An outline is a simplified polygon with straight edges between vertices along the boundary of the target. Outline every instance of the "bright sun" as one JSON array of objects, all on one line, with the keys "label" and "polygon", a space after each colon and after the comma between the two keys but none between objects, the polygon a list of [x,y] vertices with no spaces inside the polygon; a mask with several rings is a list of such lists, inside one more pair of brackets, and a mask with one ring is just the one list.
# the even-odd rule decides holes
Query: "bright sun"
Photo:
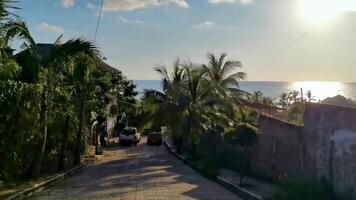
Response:
[{"label": "bright sun", "polygon": [[300,4],[300,11],[302,16],[309,22],[314,24],[319,23],[330,20],[332,18],[336,16],[340,13],[344,11],[350,10],[354,10],[355,7],[356,9],[356,0],[299,0]]}]

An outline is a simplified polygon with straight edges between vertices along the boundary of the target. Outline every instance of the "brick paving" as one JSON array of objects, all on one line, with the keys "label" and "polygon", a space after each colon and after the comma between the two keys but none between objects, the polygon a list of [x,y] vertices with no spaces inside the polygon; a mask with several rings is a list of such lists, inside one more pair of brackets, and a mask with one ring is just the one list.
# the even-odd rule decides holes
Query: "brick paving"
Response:
[{"label": "brick paving", "polygon": [[79,200],[105,199],[126,200],[162,200],[173,199],[177,200],[190,199],[211,199],[226,200],[241,199],[214,182],[206,179],[180,161],[168,152],[164,146],[147,146],[144,141],[136,147],[117,147],[108,150],[108,155],[98,162],[85,167],[80,173],[36,195],[31,199],[46,200],[62,199]]}]

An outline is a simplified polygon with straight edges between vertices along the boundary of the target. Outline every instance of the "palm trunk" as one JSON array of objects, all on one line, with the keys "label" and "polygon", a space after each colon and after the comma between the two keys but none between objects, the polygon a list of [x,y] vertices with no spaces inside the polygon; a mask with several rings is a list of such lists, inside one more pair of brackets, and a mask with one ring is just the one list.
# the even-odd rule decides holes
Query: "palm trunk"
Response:
[{"label": "palm trunk", "polygon": [[37,143],[34,157],[28,170],[26,173],[28,178],[35,178],[39,177],[42,160],[44,153],[46,145],[47,139],[47,123],[48,119],[47,101],[46,90],[45,88],[42,94],[41,107],[40,120],[42,123],[43,133],[41,138],[39,142]]},{"label": "palm trunk", "polygon": [[81,159],[82,141],[82,134],[84,125],[85,117],[85,107],[86,95],[84,89],[82,92],[80,105],[79,116],[79,124],[77,132],[75,149],[74,154],[74,158],[73,163],[74,165],[78,165],[81,163]]},{"label": "palm trunk", "polygon": [[63,128],[62,144],[61,147],[59,157],[57,171],[61,171],[65,169],[65,168],[66,150],[68,145],[69,127],[70,119],[70,115],[67,115],[65,120],[65,124]]}]

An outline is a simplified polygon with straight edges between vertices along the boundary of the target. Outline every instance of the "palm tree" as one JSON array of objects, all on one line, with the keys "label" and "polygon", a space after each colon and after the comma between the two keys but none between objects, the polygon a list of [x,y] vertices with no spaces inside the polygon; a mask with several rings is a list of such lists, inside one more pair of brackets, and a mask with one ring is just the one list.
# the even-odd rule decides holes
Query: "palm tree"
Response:
[{"label": "palm tree", "polygon": [[225,60],[225,59],[227,55],[226,53],[222,53],[218,59],[214,54],[212,54],[208,53],[207,56],[209,62],[208,65],[203,65],[203,67],[207,69],[207,76],[210,81],[211,81],[218,93],[224,93],[225,96],[231,90],[239,92],[242,92],[238,90],[239,86],[239,81],[245,79],[246,75],[244,72],[234,72],[237,68],[242,67],[242,65],[240,61],[232,60]]},{"label": "palm tree", "polygon": [[165,66],[159,66],[154,69],[161,75],[162,79],[162,84],[163,92],[155,90],[147,90],[144,92],[143,101],[145,105],[144,108],[145,112],[152,113],[147,117],[154,127],[158,127],[162,125],[168,125],[172,130],[176,137],[180,137],[179,135],[182,131],[182,126],[178,122],[182,121],[184,117],[185,113],[188,103],[188,98],[184,93],[185,87],[186,73],[184,69],[181,65],[179,60],[176,60],[173,64],[173,71],[170,75]]},{"label": "palm tree", "polygon": [[295,90],[289,93],[290,102],[291,101],[293,101],[293,103],[297,103],[299,101],[298,98],[298,96],[301,94],[297,91]]},{"label": "palm tree", "polygon": [[212,54],[208,53],[207,56],[209,61],[209,65],[204,65],[208,70],[207,74],[210,80],[211,80],[217,85],[225,87],[238,87],[239,85],[239,80],[243,80],[246,76],[247,75],[243,72],[232,72],[237,68],[242,67],[242,65],[240,61],[232,60],[225,60],[225,59],[227,55],[226,53],[222,53],[218,59],[214,54]]},{"label": "palm tree", "polygon": [[269,105],[273,105],[273,99],[270,97],[265,96],[263,97],[262,98],[262,103]]},{"label": "palm tree", "polygon": [[253,92],[251,96],[253,101],[260,102],[263,98],[263,93],[260,91],[257,91]]},{"label": "palm tree", "polygon": [[311,91],[309,91],[311,90],[307,91],[306,96],[308,100],[308,102],[315,101],[315,96],[313,96]]},{"label": "palm tree", "polygon": [[279,97],[280,99],[278,104],[284,109],[287,109],[289,105],[290,97],[289,99],[289,94],[285,92],[283,92]]},{"label": "palm tree", "polygon": [[74,72],[74,76],[77,83],[75,85],[79,86],[78,91],[79,89],[78,93],[80,93],[80,104],[78,116],[79,119],[79,123],[77,131],[76,139],[76,143],[74,153],[74,157],[73,164],[75,165],[79,165],[81,161],[81,147],[83,130],[85,119],[86,103],[88,95],[91,76],[91,74],[94,70],[96,66],[95,60],[94,60],[86,54],[82,53],[76,57],[75,69]]},{"label": "palm tree", "polygon": [[211,96],[216,98],[212,100],[212,105],[219,108],[219,113],[223,113],[227,116],[229,116],[231,120],[238,118],[238,107],[242,105],[240,101],[241,95],[251,95],[244,91],[239,89],[239,81],[245,79],[246,75],[244,72],[236,72],[236,69],[242,67],[241,61],[231,60],[226,60],[227,54],[223,53],[218,57],[213,54],[207,54],[209,63],[203,66],[207,71],[204,77],[208,80],[210,84],[209,88],[211,89]]},{"label": "palm tree", "polygon": [[[41,83],[43,87],[41,106],[41,113],[42,129],[43,131],[41,139],[37,145],[36,153],[27,174],[31,177],[37,177],[40,172],[40,167],[46,144],[47,138],[47,134],[48,112],[50,108],[50,101],[52,98],[52,93],[58,84],[58,76],[65,65],[76,58],[74,57],[79,53],[84,53],[93,58],[98,58],[100,53],[96,46],[92,43],[88,41],[80,39],[73,39],[62,44],[59,37],[50,47],[46,53],[40,52],[38,47],[31,35],[26,23],[18,19],[8,23],[5,27],[6,31],[6,37],[7,41],[14,38],[19,38],[24,40],[24,45],[27,49],[25,57],[30,58],[33,62],[31,67],[37,68],[38,76],[41,77],[37,81]],[[27,67],[25,62],[22,67]]]}]

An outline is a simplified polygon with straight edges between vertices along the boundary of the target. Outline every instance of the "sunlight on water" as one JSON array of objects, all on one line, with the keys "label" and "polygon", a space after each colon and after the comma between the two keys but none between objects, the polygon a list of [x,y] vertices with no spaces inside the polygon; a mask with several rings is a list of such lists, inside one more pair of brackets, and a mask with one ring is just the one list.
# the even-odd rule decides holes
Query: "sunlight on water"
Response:
[{"label": "sunlight on water", "polygon": [[311,81],[299,81],[297,82],[291,82],[291,88],[298,91],[302,88],[305,96],[307,91],[311,91],[312,94],[316,100],[322,100],[328,97],[332,97],[342,93],[343,85],[342,83],[338,82],[331,82]]},{"label": "sunlight on water", "polygon": [[[258,81],[243,81],[239,83],[241,89],[251,93],[255,91],[261,91],[265,95],[273,98],[274,101],[278,101],[279,97],[283,91],[288,93],[294,90],[300,91],[301,87],[303,89],[304,95],[310,90],[314,99],[317,101],[322,100],[329,97],[333,97],[337,95],[342,95],[347,98],[351,98],[356,100],[356,83],[329,82],[319,81],[308,81],[286,82],[280,82]],[[155,89],[160,91],[162,90],[160,81],[156,80],[150,80],[146,81],[135,81],[138,91],[142,92],[145,89]]]}]

